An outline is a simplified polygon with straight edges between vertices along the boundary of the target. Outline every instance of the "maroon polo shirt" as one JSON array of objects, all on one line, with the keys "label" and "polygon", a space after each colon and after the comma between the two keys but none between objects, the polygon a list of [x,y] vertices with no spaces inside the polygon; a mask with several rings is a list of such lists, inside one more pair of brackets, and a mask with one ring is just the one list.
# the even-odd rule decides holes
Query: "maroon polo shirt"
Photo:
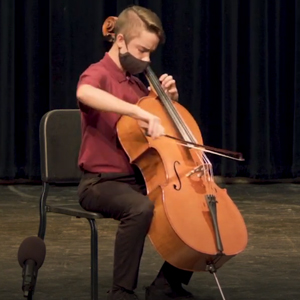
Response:
[{"label": "maroon polo shirt", "polygon": [[[126,154],[119,144],[116,131],[116,125],[121,115],[114,113],[95,110],[86,106],[79,102],[79,106],[81,113],[81,117],[82,139],[78,162],[79,166],[82,170],[94,173],[128,173],[132,175],[133,171]],[[148,90],[140,80],[134,76],[124,74],[118,67],[110,57],[107,52],[104,57],[98,62],[91,65],[84,71],[80,77],[77,88],[83,84],[87,84],[105,91],[127,102],[134,104],[142,97],[148,95]]]}]

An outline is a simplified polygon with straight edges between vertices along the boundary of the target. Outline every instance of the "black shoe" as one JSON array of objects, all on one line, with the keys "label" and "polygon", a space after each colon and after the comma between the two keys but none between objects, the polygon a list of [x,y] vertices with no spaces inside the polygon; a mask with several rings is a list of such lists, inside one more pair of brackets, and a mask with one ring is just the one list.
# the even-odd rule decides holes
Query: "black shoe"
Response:
[{"label": "black shoe", "polygon": [[136,294],[132,291],[127,290],[121,287],[113,287],[112,290],[109,291],[108,295],[107,300],[139,300]]},{"label": "black shoe", "polygon": [[146,300],[168,300],[175,299],[179,300],[184,299],[194,299],[193,295],[182,287],[181,285],[177,287],[171,287],[171,286],[167,284],[163,286],[150,285],[152,286],[150,286],[145,288],[146,292],[145,297]]}]

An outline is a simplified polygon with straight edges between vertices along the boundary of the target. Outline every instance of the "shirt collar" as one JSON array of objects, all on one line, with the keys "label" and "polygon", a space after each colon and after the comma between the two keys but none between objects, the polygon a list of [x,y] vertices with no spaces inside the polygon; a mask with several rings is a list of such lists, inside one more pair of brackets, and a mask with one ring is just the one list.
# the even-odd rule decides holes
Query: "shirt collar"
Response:
[{"label": "shirt collar", "polygon": [[112,59],[109,55],[108,52],[106,52],[103,59],[102,58],[102,62],[105,68],[108,69],[111,74],[114,78],[118,80],[119,83],[126,81],[130,81],[133,82],[132,75],[129,73],[124,73],[117,65]]}]

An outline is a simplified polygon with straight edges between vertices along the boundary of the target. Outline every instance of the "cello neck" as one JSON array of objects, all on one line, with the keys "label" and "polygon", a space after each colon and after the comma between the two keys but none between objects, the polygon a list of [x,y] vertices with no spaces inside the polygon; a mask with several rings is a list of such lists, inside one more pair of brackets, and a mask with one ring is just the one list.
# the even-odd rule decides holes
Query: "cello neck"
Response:
[{"label": "cello neck", "polygon": [[145,70],[145,74],[149,82],[161,101],[169,115],[178,131],[186,142],[192,142],[196,143],[197,142],[190,131],[187,126],[178,113],[173,104],[172,101],[163,89],[159,80],[149,65]]}]

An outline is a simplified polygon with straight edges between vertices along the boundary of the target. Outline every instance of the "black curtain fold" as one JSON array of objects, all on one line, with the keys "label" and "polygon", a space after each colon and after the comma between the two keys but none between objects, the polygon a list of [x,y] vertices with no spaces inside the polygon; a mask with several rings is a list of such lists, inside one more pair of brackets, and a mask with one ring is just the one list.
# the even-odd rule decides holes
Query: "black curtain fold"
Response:
[{"label": "black curtain fold", "polygon": [[9,178],[14,178],[17,168],[15,158],[15,145],[14,141],[15,123],[15,113],[14,109],[15,99],[15,84],[14,71],[15,62],[14,58],[15,52],[15,17],[14,13],[15,1],[13,0],[6,3],[2,1],[0,3],[0,61],[0,134],[0,178],[6,177]]},{"label": "black curtain fold", "polygon": [[300,175],[300,148],[299,144],[300,136],[300,3],[296,1],[295,4],[295,45],[294,52],[290,55],[293,55],[294,59],[294,67],[295,65],[294,74],[294,90],[293,88],[294,95],[293,99],[294,104],[293,125],[293,132],[292,147],[293,151],[292,162],[292,171],[293,175],[299,177]]},{"label": "black curtain fold", "polygon": [[[15,1],[15,33],[14,37],[15,47],[14,51],[15,55],[11,59],[14,63],[12,70],[15,82],[14,89],[15,90],[14,99],[4,99],[4,101],[14,101],[14,105],[9,113],[14,115],[14,134],[7,139],[10,143],[14,137],[14,148],[12,152],[15,156],[15,164],[7,166],[10,175],[14,169],[13,177],[25,178],[30,177],[38,177],[39,171],[39,157],[38,153],[39,145],[38,134],[39,120],[44,112],[48,110],[49,96],[49,72],[50,68],[49,61],[49,6],[47,2],[35,1],[26,2],[20,1]],[[6,177],[6,172],[1,176]],[[9,129],[8,125],[4,128]]]},{"label": "black curtain fold", "polygon": [[152,58],[152,66],[157,75],[164,73],[172,74],[176,80],[180,94],[180,101],[198,122],[205,144],[221,148],[242,152],[246,162],[236,162],[208,154],[216,174],[230,177],[241,176],[264,179],[297,177],[300,172],[300,58],[300,6],[297,0],[225,0],[221,1],[197,0],[174,1],[170,0],[119,0],[105,1],[91,0],[88,5],[81,1],[62,0],[24,2],[5,0],[0,3],[0,77],[0,179],[39,178],[39,153],[38,128],[41,117],[47,110],[65,108],[76,108],[75,92],[78,78],[88,65],[99,60],[110,45],[102,38],[102,24],[106,17],[119,14],[122,9],[132,4],[139,4],[155,11],[161,18],[167,37],[165,45],[159,46]]},{"label": "black curtain fold", "polygon": [[[238,35],[239,23],[239,1],[223,1],[221,9],[221,26],[222,30],[221,47],[223,50],[221,53],[221,72],[222,76],[221,80],[220,111],[219,117],[221,122],[220,135],[221,145],[226,149],[238,149],[240,146],[236,138],[238,133],[238,110],[237,108],[239,100],[237,93],[238,91],[238,57],[239,53],[238,44],[239,39]],[[237,165],[226,159],[222,161],[221,168],[221,173],[225,175],[235,176],[237,172]]]}]

